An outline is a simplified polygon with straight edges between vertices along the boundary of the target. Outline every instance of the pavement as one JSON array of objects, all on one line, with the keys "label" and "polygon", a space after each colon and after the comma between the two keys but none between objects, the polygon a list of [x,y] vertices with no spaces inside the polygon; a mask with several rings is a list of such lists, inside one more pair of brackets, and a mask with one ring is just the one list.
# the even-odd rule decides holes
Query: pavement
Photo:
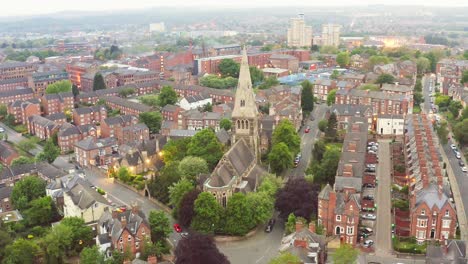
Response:
[{"label": "pavement", "polygon": [[[468,215],[466,209],[468,206],[468,174],[463,172],[459,165],[459,161],[450,147],[451,144],[459,145],[453,140],[453,135],[450,131],[448,143],[444,145],[440,142],[442,146],[443,156],[444,162],[447,162],[447,172],[451,186],[453,196],[456,206],[458,220],[461,232],[462,240],[468,240],[468,225],[467,221]],[[426,113],[430,113],[431,105],[429,96],[431,92],[429,89],[431,77],[425,76],[423,79],[423,94],[425,101],[423,105],[423,111]],[[466,161],[463,155],[461,158],[466,167]],[[434,92],[434,86],[431,91]]]},{"label": "pavement", "polygon": [[[314,119],[313,121],[308,118],[305,123],[303,127],[300,129],[299,134],[301,138],[301,153],[302,157],[300,163],[299,161],[298,167],[292,169],[287,173],[293,177],[304,177],[307,169],[309,165],[311,158],[313,146],[315,142],[319,137],[320,132],[318,128],[318,124],[321,120],[325,118],[326,111],[330,108],[324,103],[319,104],[314,104],[314,108],[311,114]],[[310,128],[310,132],[306,134],[304,130],[308,125]]]},{"label": "pavement", "polygon": [[[28,139],[25,137],[20,133],[18,133],[2,122],[0,122],[0,126],[4,128],[5,130],[5,132],[8,136],[8,141],[13,143],[16,144],[17,144],[23,140],[24,140]],[[43,148],[41,147],[43,146],[37,145],[35,149],[29,150],[28,151],[31,155],[35,156],[41,152],[42,152]]]},{"label": "pavement", "polygon": [[391,169],[390,150],[390,140],[379,140],[379,150],[378,154],[379,160],[377,171],[377,175],[378,183],[377,187],[376,200],[378,207],[376,224],[374,229],[376,234],[375,237],[375,254],[379,256],[389,257],[392,253],[391,230],[391,208],[391,177],[390,173]]}]

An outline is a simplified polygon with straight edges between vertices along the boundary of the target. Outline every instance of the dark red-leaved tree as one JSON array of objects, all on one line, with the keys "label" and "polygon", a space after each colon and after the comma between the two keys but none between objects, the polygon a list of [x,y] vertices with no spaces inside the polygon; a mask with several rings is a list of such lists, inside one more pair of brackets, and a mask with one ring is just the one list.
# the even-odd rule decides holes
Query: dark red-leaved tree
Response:
[{"label": "dark red-leaved tree", "polygon": [[291,179],[286,183],[284,187],[277,192],[275,207],[280,213],[280,217],[285,218],[292,212],[296,217],[300,216],[306,218],[304,219],[310,220],[312,215],[317,215],[318,197],[320,190],[320,185],[311,183],[307,181],[303,178],[297,178],[295,179]]},{"label": "dark red-leaved tree", "polygon": [[197,233],[191,233],[188,237],[182,238],[179,242],[175,251],[175,263],[178,264],[229,264],[227,257],[220,252],[216,246],[213,240],[210,236],[204,235]]},{"label": "dark red-leaved tree", "polygon": [[183,226],[184,227],[189,227],[191,223],[192,219],[194,215],[194,203],[200,193],[200,191],[196,189],[193,190],[185,194],[180,203],[180,207],[178,212],[178,216],[179,224]]}]

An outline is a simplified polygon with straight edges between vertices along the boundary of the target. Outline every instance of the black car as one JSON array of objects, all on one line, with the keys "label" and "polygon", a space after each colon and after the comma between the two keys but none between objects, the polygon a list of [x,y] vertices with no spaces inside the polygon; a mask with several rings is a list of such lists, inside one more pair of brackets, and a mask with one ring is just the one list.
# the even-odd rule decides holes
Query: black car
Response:
[{"label": "black car", "polygon": [[275,218],[274,220],[273,218],[269,220],[267,225],[265,229],[265,232],[269,232],[268,233],[272,231],[275,223]]},{"label": "black car", "polygon": [[365,196],[362,198],[365,200],[374,200],[374,197],[369,195]]},{"label": "black car", "polygon": [[375,185],[370,183],[367,183],[362,185],[364,186],[362,187],[367,188],[375,188]]},{"label": "black car", "polygon": [[459,160],[459,162],[458,162],[460,167],[464,167],[466,165],[461,161],[463,160]]}]

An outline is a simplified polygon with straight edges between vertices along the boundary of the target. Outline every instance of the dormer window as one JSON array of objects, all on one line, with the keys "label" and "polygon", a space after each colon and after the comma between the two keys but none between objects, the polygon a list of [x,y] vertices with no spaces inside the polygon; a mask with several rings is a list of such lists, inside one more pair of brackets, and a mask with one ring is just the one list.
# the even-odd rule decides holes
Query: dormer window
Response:
[{"label": "dormer window", "polygon": [[341,221],[341,215],[336,215],[336,221]]},{"label": "dormer window", "polygon": [[449,211],[450,210],[446,210],[445,212],[445,216],[448,217],[450,216]]}]

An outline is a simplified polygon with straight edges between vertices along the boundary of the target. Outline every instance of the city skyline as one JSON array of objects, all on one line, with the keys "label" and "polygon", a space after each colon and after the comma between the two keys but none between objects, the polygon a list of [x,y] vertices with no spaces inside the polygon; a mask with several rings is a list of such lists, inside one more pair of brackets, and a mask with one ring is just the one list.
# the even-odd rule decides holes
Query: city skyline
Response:
[{"label": "city skyline", "polygon": [[[106,0],[98,1],[85,0],[81,1],[79,5],[70,6],[68,2],[57,0],[48,0],[46,5],[38,6],[36,1],[32,0],[21,0],[19,1],[4,3],[4,11],[0,17],[27,16],[34,15],[45,15],[54,13],[71,11],[76,12],[111,11],[113,12],[135,10],[139,10],[147,8],[170,7],[191,7],[195,6],[205,8],[243,8],[248,7],[252,8],[265,6],[274,7],[286,6],[290,7],[311,6],[323,7],[344,6],[388,5],[393,6],[436,6],[453,7],[468,6],[464,0],[454,0],[444,1],[442,5],[439,1],[432,0],[426,1],[422,0],[410,1],[395,0],[397,1],[380,0],[376,1],[366,0],[353,0],[349,1],[339,0],[334,0],[323,2],[313,2],[301,0],[286,3],[282,1],[274,0],[258,0],[253,3],[251,1],[243,0],[221,4],[217,1],[213,0],[199,0],[194,2],[190,2],[179,0],[172,1],[169,3],[158,0],[157,1],[145,0],[136,0],[131,2],[119,0],[115,1]],[[35,8],[25,9],[24,6],[32,6]]]}]

